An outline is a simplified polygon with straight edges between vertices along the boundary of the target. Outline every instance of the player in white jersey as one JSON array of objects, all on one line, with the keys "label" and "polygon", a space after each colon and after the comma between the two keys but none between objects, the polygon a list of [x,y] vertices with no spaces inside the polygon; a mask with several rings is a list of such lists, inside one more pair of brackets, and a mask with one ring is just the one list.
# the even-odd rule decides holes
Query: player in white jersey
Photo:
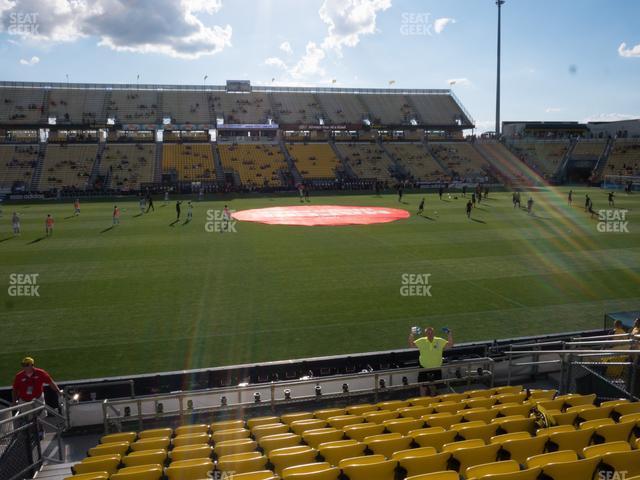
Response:
[{"label": "player in white jersey", "polygon": [[13,212],[12,219],[12,223],[13,231],[14,235],[20,235],[21,231],[20,218],[17,212]]},{"label": "player in white jersey", "polygon": [[187,208],[187,222],[190,222],[192,219],[192,213],[193,209],[192,202],[190,201],[188,201]]},{"label": "player in white jersey", "polygon": [[140,212],[141,215],[145,213],[146,204],[145,197],[143,196],[141,196],[139,200],[139,204]]}]

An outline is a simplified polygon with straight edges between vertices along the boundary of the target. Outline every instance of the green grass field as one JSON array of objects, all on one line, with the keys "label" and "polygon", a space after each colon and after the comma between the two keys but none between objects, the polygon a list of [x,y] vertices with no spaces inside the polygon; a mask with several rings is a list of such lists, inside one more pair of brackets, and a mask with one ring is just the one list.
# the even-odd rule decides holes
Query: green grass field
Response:
[{"label": "green grass field", "polygon": [[[535,217],[512,207],[510,193],[495,193],[474,212],[475,222],[465,218],[463,198],[440,202],[435,194],[427,194],[426,219],[414,214],[422,194],[405,195],[406,205],[399,205],[395,196],[366,196],[312,197],[312,203],[402,207],[412,212],[411,219],[381,225],[344,227],[292,227],[239,223],[235,234],[206,233],[206,209],[222,209],[223,201],[195,202],[193,222],[169,226],[175,215],[173,203],[165,207],[157,200],[155,213],[139,216],[136,201],[120,202],[123,213],[120,226],[110,230],[112,203],[83,203],[81,216],[73,218],[71,203],[4,205],[0,226],[0,277],[4,286],[0,308],[0,384],[8,384],[25,353],[32,355],[59,380],[181,369],[405,347],[411,325],[449,326],[458,342],[601,327],[604,312],[639,309],[640,296],[640,196],[618,196],[619,207],[628,209],[629,233],[598,233],[596,223],[582,209],[585,190],[576,190],[573,208],[566,205],[566,189],[535,193]],[[10,297],[7,292],[11,273],[37,273],[40,297]],[[404,273],[431,274],[431,297],[399,295]],[[300,204],[295,197],[260,198],[228,200],[231,209]],[[11,211],[21,212],[23,233],[18,239],[10,234]],[[43,239],[45,214],[52,213],[56,221],[54,237]],[[595,209],[606,208],[606,193],[592,188]]]}]

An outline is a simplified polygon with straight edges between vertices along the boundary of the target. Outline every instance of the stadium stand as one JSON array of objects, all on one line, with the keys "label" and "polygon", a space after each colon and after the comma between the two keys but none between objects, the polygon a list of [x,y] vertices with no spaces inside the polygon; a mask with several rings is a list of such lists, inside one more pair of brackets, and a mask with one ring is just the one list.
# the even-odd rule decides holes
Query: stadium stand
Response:
[{"label": "stadium stand", "polygon": [[372,119],[375,124],[380,124],[384,123],[398,125],[409,125],[411,120],[417,120],[417,115],[404,96],[400,95],[368,94],[366,95],[360,95],[369,112],[373,117]]},{"label": "stadium stand", "polygon": [[319,124],[318,119],[324,116],[317,98],[311,93],[270,93],[273,112],[278,123],[285,124]]},{"label": "stadium stand", "polygon": [[375,179],[379,181],[392,181],[393,179],[391,172],[393,165],[386,152],[375,143],[336,143],[336,147],[345,161],[358,178],[363,179]]},{"label": "stadium stand", "polygon": [[114,89],[110,95],[107,108],[107,118],[114,118],[121,123],[150,122],[155,123],[161,121],[161,112],[159,108],[159,96],[157,91],[149,90],[126,90]]},{"label": "stadium stand", "polygon": [[179,181],[194,181],[215,180],[216,176],[213,155],[210,144],[206,143],[196,143],[190,144],[165,144],[162,152],[163,156],[162,165],[162,169],[163,173],[175,172]]},{"label": "stadium stand", "polygon": [[418,143],[385,142],[385,147],[390,153],[393,159],[405,168],[406,168],[416,181],[432,181],[445,180],[449,178],[442,168],[433,157],[425,148],[423,144]]},{"label": "stadium stand", "polygon": [[286,147],[294,162],[297,169],[304,179],[332,179],[336,178],[339,161],[330,145],[325,143],[310,143],[306,144],[296,143],[289,143]]},{"label": "stadium stand", "polygon": [[39,145],[0,145],[0,188],[10,188],[16,182],[23,182],[28,185],[31,182],[38,159]]},{"label": "stadium stand", "polygon": [[366,113],[366,108],[356,95],[335,94],[329,93],[324,93],[317,96],[329,120],[333,124],[339,124],[344,123],[357,125],[361,123]]},{"label": "stadium stand", "polygon": [[49,145],[46,151],[39,183],[39,191],[45,191],[54,189],[67,189],[84,190],[87,186],[97,154],[98,148],[97,144],[71,145],[64,144],[62,145]]},{"label": "stadium stand", "polygon": [[161,93],[162,105],[162,114],[163,118],[172,118],[172,123],[183,124],[196,124],[201,123],[208,124],[213,122],[210,115],[209,104],[213,100],[205,92],[187,91],[182,92],[166,90]]},{"label": "stadium stand", "polygon": [[154,166],[154,160],[156,148],[155,144],[107,144],[104,151],[100,165],[100,174],[104,176],[110,189],[129,190],[134,190],[139,188],[141,183],[148,183],[153,180]]},{"label": "stadium stand", "polygon": [[271,108],[268,96],[260,93],[236,94],[222,92],[213,92],[211,98],[217,116],[223,115],[225,123],[236,124],[254,123],[261,124],[266,124],[269,117],[272,116]]},{"label": "stadium stand", "polygon": [[586,159],[599,158],[603,153],[607,143],[605,140],[579,140],[576,144],[570,156],[575,159],[579,159],[586,158]]},{"label": "stadium stand", "polygon": [[[634,431],[640,427],[640,417],[627,421],[620,414],[640,411],[640,404],[622,401],[611,405],[594,403],[595,395],[567,395],[555,398],[556,390],[524,390],[520,385],[467,391],[430,397],[417,397],[371,404],[359,404],[305,411],[290,411],[279,416],[247,417],[210,423],[185,423],[173,428],[164,427],[120,432],[103,435],[98,444],[88,449],[87,456],[71,466],[71,474],[64,480],[113,479],[117,480],[166,479],[196,480],[207,474],[233,472],[234,478],[258,480],[276,479],[307,480],[393,480],[397,478],[418,479],[486,480],[538,478],[588,480],[597,476],[611,478],[610,472],[626,470],[627,478],[640,474],[640,449]],[[536,411],[552,407],[550,415],[559,417],[580,408],[572,422],[554,430],[541,425]],[[599,417],[603,426],[594,428],[591,418]],[[603,429],[618,432],[607,437]]]},{"label": "stadium stand", "polygon": [[444,126],[459,123],[463,125],[469,125],[473,122],[461,109],[454,98],[451,95],[439,93],[441,94],[417,94],[408,96],[411,102],[418,114],[424,124],[438,126]]},{"label": "stadium stand", "polygon": [[287,163],[278,145],[266,144],[231,145],[219,144],[218,149],[223,167],[238,174],[242,185],[246,187],[280,187],[284,185],[282,172],[288,171]]},{"label": "stadium stand", "polygon": [[628,176],[636,176],[640,175],[640,140],[634,139],[616,139],[609,155],[608,161],[604,170],[604,174]]},{"label": "stadium stand", "polygon": [[438,142],[430,144],[430,148],[431,152],[436,159],[450,170],[454,179],[470,181],[481,181],[487,177],[489,169],[489,164],[471,144],[466,142]]},{"label": "stadium stand", "polygon": [[516,141],[509,142],[509,145],[519,157],[523,161],[542,176],[546,178],[551,178],[558,170],[570,147],[570,142],[567,140],[542,140],[536,141],[526,140]]},{"label": "stadium stand", "polygon": [[102,113],[105,101],[106,91],[102,90],[66,89],[52,89],[50,93],[48,109],[48,113],[49,117],[56,118],[57,124],[83,124],[92,125],[98,123],[104,123],[105,119]]},{"label": "stadium stand", "polygon": [[0,90],[0,104],[3,106],[0,109],[0,123],[13,124],[34,124],[40,122],[46,112],[45,97],[45,93],[43,89],[23,88],[8,88]]}]

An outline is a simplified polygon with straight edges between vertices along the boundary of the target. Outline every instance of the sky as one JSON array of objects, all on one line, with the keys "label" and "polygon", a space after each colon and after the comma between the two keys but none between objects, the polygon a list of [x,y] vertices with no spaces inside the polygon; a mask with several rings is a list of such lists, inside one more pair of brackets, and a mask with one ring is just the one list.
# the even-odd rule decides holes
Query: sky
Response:
[{"label": "sky", "polygon": [[[495,118],[496,48],[497,7],[494,0],[37,0],[0,0],[0,80],[15,81],[109,83],[136,83],[155,84],[223,85],[229,79],[249,80],[255,85],[420,88],[451,88],[475,120],[479,132],[493,129]],[[502,10],[502,120],[596,121],[640,118],[640,0],[506,0]]]}]

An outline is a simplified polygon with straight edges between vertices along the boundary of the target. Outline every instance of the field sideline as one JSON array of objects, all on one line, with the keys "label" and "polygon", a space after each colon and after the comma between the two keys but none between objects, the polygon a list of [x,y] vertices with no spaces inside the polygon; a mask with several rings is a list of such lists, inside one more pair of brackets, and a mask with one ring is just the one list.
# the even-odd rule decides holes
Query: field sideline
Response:
[{"label": "field sideline", "polygon": [[[511,193],[495,193],[474,212],[475,222],[465,218],[463,198],[439,201],[434,193],[426,194],[425,218],[414,215],[422,194],[405,195],[405,205],[399,204],[395,195],[312,197],[312,203],[396,207],[409,209],[412,218],[384,225],[337,227],[292,227],[237,223],[237,233],[206,233],[206,209],[222,209],[224,201],[194,202],[194,221],[170,226],[175,217],[174,201],[167,206],[156,199],[156,212],[140,216],[137,201],[121,201],[122,225],[110,230],[112,202],[83,203],[81,216],[73,217],[72,203],[4,205],[0,226],[0,276],[3,288],[0,309],[0,385],[8,385],[23,355],[31,354],[59,380],[171,370],[405,347],[411,325],[451,327],[458,342],[601,327],[604,312],[638,309],[640,304],[640,196],[618,193],[617,207],[628,209],[628,233],[600,233],[583,208],[585,189],[576,189],[573,208],[566,205],[566,188],[533,193],[535,217],[512,207]],[[7,290],[12,273],[38,273],[39,297],[10,297]],[[402,274],[431,274],[431,297],[400,295]],[[282,205],[300,205],[296,197],[271,198],[259,197],[227,201],[232,210]],[[15,209],[22,215],[23,235],[14,239],[10,232],[10,216]],[[606,207],[606,191],[589,189],[596,210]],[[50,212],[56,220],[54,236],[44,239],[44,218]]]}]

